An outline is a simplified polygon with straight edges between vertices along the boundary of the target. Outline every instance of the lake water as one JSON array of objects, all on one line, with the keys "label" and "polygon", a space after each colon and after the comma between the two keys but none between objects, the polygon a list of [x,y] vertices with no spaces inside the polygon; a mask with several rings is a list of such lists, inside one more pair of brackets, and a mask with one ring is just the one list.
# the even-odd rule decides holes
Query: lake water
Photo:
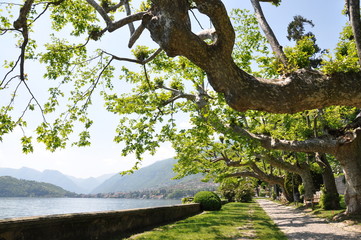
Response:
[{"label": "lake water", "polygon": [[181,200],[165,200],[143,199],[127,199],[105,198],[0,198],[0,219],[30,216],[35,216],[57,214],[73,213],[90,212],[103,211],[118,210],[140,208],[175,205],[181,204]]}]

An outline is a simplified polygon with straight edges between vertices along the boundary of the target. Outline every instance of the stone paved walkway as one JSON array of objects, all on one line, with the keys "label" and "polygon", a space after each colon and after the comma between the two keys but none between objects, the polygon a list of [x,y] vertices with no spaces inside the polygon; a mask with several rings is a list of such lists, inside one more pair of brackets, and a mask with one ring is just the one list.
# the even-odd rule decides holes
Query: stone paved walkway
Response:
[{"label": "stone paved walkway", "polygon": [[313,217],[308,216],[295,209],[291,207],[284,206],[265,199],[257,199],[257,201],[260,205],[286,235],[290,240],[352,240],[361,239],[361,233],[354,232],[348,231],[341,226],[345,226],[338,223],[329,223],[325,220]]}]

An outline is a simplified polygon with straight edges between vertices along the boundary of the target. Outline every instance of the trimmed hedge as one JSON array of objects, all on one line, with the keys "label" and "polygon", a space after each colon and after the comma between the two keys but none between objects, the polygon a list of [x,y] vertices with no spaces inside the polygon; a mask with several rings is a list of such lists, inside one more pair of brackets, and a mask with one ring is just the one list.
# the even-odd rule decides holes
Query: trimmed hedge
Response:
[{"label": "trimmed hedge", "polygon": [[218,195],[213,192],[207,191],[202,191],[195,194],[194,198],[194,202],[196,203],[200,203],[202,210],[209,211],[213,211],[220,210],[222,206],[222,204],[221,200]]}]

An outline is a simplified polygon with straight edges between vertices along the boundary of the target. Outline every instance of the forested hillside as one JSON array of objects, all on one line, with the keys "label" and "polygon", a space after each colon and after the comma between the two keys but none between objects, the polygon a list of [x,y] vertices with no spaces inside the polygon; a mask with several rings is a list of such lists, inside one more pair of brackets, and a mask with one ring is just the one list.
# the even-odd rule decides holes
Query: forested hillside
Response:
[{"label": "forested hillside", "polygon": [[143,168],[137,171],[130,175],[121,176],[119,173],[115,175],[94,189],[92,193],[126,192],[147,190],[166,189],[171,189],[193,190],[198,189],[207,188],[211,186],[215,187],[215,183],[206,183],[201,181],[202,177],[200,174],[188,176],[178,180],[171,180],[176,175],[173,170],[173,165],[178,161],[174,159],[167,159],[165,160],[159,161],[149,166]]},{"label": "forested hillside", "polygon": [[75,197],[76,194],[65,190],[60,187],[47,183],[31,181],[27,180],[20,180],[12,177],[6,176],[0,176],[0,197]]}]

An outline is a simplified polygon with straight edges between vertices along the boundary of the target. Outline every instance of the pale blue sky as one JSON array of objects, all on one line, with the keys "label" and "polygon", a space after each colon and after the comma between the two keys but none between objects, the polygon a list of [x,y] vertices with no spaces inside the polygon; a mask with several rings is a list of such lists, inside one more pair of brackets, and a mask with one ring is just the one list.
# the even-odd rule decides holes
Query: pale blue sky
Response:
[{"label": "pale blue sky", "polygon": [[[92,131],[92,146],[87,148],[78,148],[72,147],[52,153],[48,152],[39,144],[35,144],[35,153],[27,155],[21,154],[20,138],[21,134],[20,129],[4,137],[4,141],[0,145],[0,167],[20,168],[24,166],[40,170],[53,169],[78,177],[87,177],[122,171],[131,168],[134,162],[134,156],[120,157],[121,146],[112,142],[117,121],[113,114],[107,113],[102,107],[102,103],[98,102],[93,106],[91,114],[96,119]],[[344,0],[283,0],[282,6],[276,7],[270,4],[262,3],[266,17],[282,45],[292,45],[286,38],[288,24],[295,15],[301,15],[313,21],[316,26],[311,31],[315,33],[319,47],[333,49],[337,42],[339,33],[348,19],[340,13],[344,5]],[[119,56],[129,56],[129,50],[127,49],[128,29],[109,34],[99,43],[91,43],[96,48],[103,48]],[[42,79],[42,69],[38,64],[30,63],[27,68],[30,78],[29,83],[33,88],[39,99],[45,98],[46,86],[53,84]],[[155,156],[145,155],[143,166],[148,165],[158,160],[172,157],[174,153],[169,144],[163,144]],[[14,43],[11,38],[6,39],[1,36],[0,41],[0,62],[11,57],[14,53]],[[229,10],[233,8],[246,8],[252,10],[249,0],[236,1],[232,0],[225,0],[224,2]],[[47,39],[46,32],[43,32],[47,25],[45,20],[35,34],[39,41]],[[22,94],[26,97],[26,92],[22,91],[16,103],[20,105],[28,101]],[[6,103],[9,99],[1,92],[0,105]],[[149,39],[143,38],[141,43],[155,46]],[[39,117],[30,115],[32,124],[39,122]],[[187,126],[187,119],[180,119],[181,124]],[[4,69],[0,69],[0,76],[3,76]],[[122,63],[117,63],[116,67],[121,67]],[[139,66],[133,65],[133,69]],[[32,129],[27,130],[30,134]]]}]

